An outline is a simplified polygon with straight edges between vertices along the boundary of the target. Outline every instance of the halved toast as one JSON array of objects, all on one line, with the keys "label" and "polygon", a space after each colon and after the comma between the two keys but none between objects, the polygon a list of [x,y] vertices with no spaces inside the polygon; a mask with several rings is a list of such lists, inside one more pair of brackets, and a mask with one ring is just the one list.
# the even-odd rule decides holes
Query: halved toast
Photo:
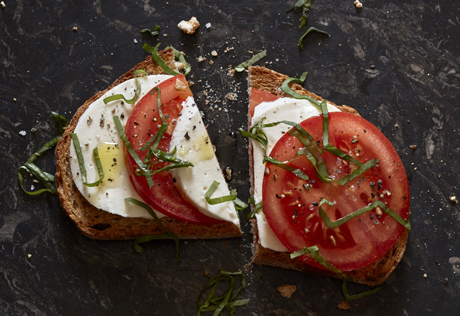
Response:
[{"label": "halved toast", "polygon": [[[408,236],[408,232],[406,229],[395,244],[383,255],[376,261],[370,265],[353,271],[345,272],[353,281],[373,286],[380,284],[386,280],[400,261],[405,251]],[[307,264],[299,258],[291,259],[289,252],[280,252],[265,248],[259,243],[259,237],[257,223],[256,219],[251,220],[253,235],[253,255],[252,262],[261,265],[267,265],[287,269],[291,269],[299,271],[339,278],[337,274],[327,270],[318,269]],[[268,69],[264,67],[254,66],[249,68],[249,95],[253,88],[268,92],[279,97],[290,97],[280,89],[281,85],[289,77]],[[319,101],[324,99],[306,90],[299,85],[294,83],[290,86],[292,90],[301,95],[307,95]],[[347,112],[359,116],[358,112],[354,109],[346,105],[338,106],[333,103],[328,101],[343,112]],[[249,148],[250,161],[253,162],[252,153],[252,144]],[[253,166],[250,166],[251,182],[253,185]],[[249,126],[251,119],[249,116]]]},{"label": "halved toast", "polygon": [[[56,184],[61,206],[82,234],[90,238],[102,240],[120,240],[131,239],[150,234],[160,234],[164,232],[158,222],[153,219],[123,217],[99,209],[88,202],[78,189],[74,182],[70,166],[70,154],[71,138],[69,134],[73,132],[81,116],[90,105],[114,87],[127,80],[134,78],[134,72],[138,69],[143,69],[149,74],[165,74],[164,70],[153,61],[152,57],[148,56],[145,60],[137,65],[120,77],[107,89],[96,94],[82,105],[75,114],[57,146],[55,151],[56,163]],[[230,222],[224,222],[209,226],[197,225],[162,216],[161,221],[165,227],[174,233],[181,239],[211,239],[237,237],[241,235],[240,227]],[[159,52],[162,59],[173,69],[177,71],[181,64],[175,63],[173,50],[169,49]]]}]

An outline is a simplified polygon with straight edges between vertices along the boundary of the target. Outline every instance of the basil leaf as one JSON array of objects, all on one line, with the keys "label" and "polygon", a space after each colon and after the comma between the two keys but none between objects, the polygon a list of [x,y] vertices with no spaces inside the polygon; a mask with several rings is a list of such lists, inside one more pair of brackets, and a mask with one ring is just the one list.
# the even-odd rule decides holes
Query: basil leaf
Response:
[{"label": "basil leaf", "polygon": [[310,27],[300,38],[298,42],[298,47],[301,49],[303,49],[303,45],[302,42],[305,36],[314,31],[325,34],[329,35],[329,33],[325,31],[320,30],[314,27]]},{"label": "basil leaf", "polygon": [[[241,272],[235,272],[219,271],[214,277],[210,278],[206,285],[200,293],[197,299],[198,312],[197,315],[201,315],[202,312],[214,311],[214,315],[219,315],[224,309],[230,312],[230,315],[233,315],[235,311],[235,307],[245,305],[249,303],[250,299],[234,300],[241,290],[245,288],[245,275]],[[218,287],[225,282],[228,282],[228,290],[219,296],[215,296]],[[235,286],[235,280],[234,276],[240,276],[241,280],[240,285],[233,295],[233,293]],[[202,295],[209,289],[210,289],[209,293],[204,302],[202,304]]]},{"label": "basil leaf", "polygon": [[151,54],[153,59],[167,74],[172,75],[174,76],[180,74],[176,72],[171,68],[169,66],[160,56],[158,52],[158,47],[159,47],[161,43],[160,43],[155,47],[154,48],[145,43],[143,46],[144,51],[145,51]]},{"label": "basil leaf", "polygon": [[351,302],[351,301],[359,299],[363,297],[367,296],[380,292],[380,287],[364,291],[360,293],[352,295],[349,295],[348,289],[347,286],[347,282],[345,279],[342,284],[342,290],[344,297],[345,298],[347,302]]},{"label": "basil leaf", "polygon": [[292,82],[297,82],[301,84],[303,84],[305,81],[308,74],[308,72],[304,72],[300,78],[299,79],[295,78],[289,78],[285,80],[282,84],[280,88],[281,90],[290,96],[297,99],[304,99],[309,101],[320,111],[321,111],[320,104],[317,100],[309,96],[301,95],[293,91],[288,85]]},{"label": "basil leaf", "polygon": [[279,161],[274,158],[267,156],[265,156],[263,161],[264,163],[267,162],[271,164],[281,168],[290,172],[294,174],[298,177],[304,180],[308,180],[309,178],[304,172],[299,169],[293,167],[288,165],[287,163]]},{"label": "basil leaf", "polygon": [[92,183],[87,183],[87,176],[86,169],[80,143],[77,134],[73,133],[70,133],[76,153],[78,161],[83,184],[89,187],[93,187],[99,185],[102,180],[104,176],[102,165],[99,156],[98,151],[98,147],[95,147],[93,151],[93,157],[95,161],[99,177],[100,179]]},{"label": "basil leaf", "polygon": [[67,119],[57,113],[53,111],[52,110],[51,114],[60,135],[63,135],[64,131],[64,127],[68,126],[69,123]]},{"label": "basil leaf", "polygon": [[170,49],[172,49],[174,53],[175,59],[179,60],[180,63],[184,64],[184,71],[185,69],[184,75],[188,75],[189,74],[191,70],[191,66],[190,65],[185,59],[184,55],[179,51],[173,47],[171,46],[166,47],[166,49],[172,48]]},{"label": "basil leaf", "polygon": [[141,92],[141,86],[140,82],[138,78],[140,74],[144,74],[144,75],[148,76],[148,74],[145,70],[139,69],[138,69],[134,71],[135,83],[136,87],[135,92],[135,94],[132,99],[126,99],[123,94],[118,94],[107,97],[103,99],[104,104],[106,104],[113,101],[119,100],[123,100],[128,104],[134,104],[139,97],[139,96]]},{"label": "basil leaf", "polygon": [[237,194],[235,190],[231,190],[230,195],[223,196],[214,198],[211,198],[212,194],[216,191],[217,188],[220,183],[216,181],[213,181],[213,182],[206,192],[204,196],[209,205],[213,205],[226,202],[235,200],[237,198]]},{"label": "basil leaf", "polygon": [[331,222],[329,218],[321,206],[325,203],[333,207],[334,203],[323,198],[319,205],[319,213],[322,218],[329,229],[333,229],[342,225],[356,217],[364,213],[372,210],[379,206],[382,209],[390,216],[400,224],[410,231],[411,230],[411,226],[409,222],[404,220],[401,216],[396,213],[386,206],[383,202],[379,200],[375,201],[367,206],[357,210],[334,222]]},{"label": "basil leaf", "polygon": [[254,207],[253,211],[249,214],[248,213],[247,219],[250,220],[250,219],[254,219],[256,214],[261,210],[263,210],[263,203],[262,201],[258,203],[254,206]]},{"label": "basil leaf", "polygon": [[148,168],[140,159],[126,135],[120,120],[118,116],[114,116],[113,119],[117,128],[119,135],[125,146],[128,152],[133,159],[142,171],[142,175],[145,176],[150,188],[153,187],[154,183],[149,169]]},{"label": "basil leaf", "polygon": [[168,124],[163,123],[157,131],[150,139],[150,140],[143,145],[140,149],[142,151],[144,151],[151,146],[152,143],[155,142],[153,146],[155,148],[158,146],[159,142],[163,136],[168,127]]},{"label": "basil leaf", "polygon": [[[22,190],[26,193],[30,195],[37,195],[45,192],[49,192],[53,194],[57,194],[57,190],[54,183],[55,181],[55,176],[43,171],[37,166],[33,162],[47,151],[55,147],[61,138],[61,136],[57,136],[46,143],[36,152],[29,157],[26,161],[24,165],[18,168],[18,177]],[[27,191],[24,187],[24,178],[21,171],[25,171],[29,173],[34,175],[46,188],[35,191]],[[55,112],[51,112],[52,117],[55,123],[59,133],[62,135],[64,131],[64,127],[68,126],[68,121],[62,116]]]},{"label": "basil leaf", "polygon": [[146,34],[147,33],[152,35],[153,36],[159,35],[160,26],[159,25],[155,25],[154,29],[152,32],[150,29],[146,28],[147,29],[143,29],[139,32],[142,34]]},{"label": "basil leaf", "polygon": [[156,239],[161,239],[165,238],[170,237],[175,241],[176,247],[175,256],[176,260],[180,262],[181,260],[179,252],[180,252],[180,245],[179,241],[178,236],[171,231],[166,228],[150,206],[140,201],[133,198],[124,198],[125,201],[139,206],[147,210],[150,215],[158,222],[165,232],[165,234],[151,235],[147,235],[139,237],[135,240],[135,247],[137,252],[142,252],[142,247],[138,244],[145,242]]},{"label": "basil leaf", "polygon": [[262,59],[262,58],[266,56],[267,52],[267,50],[265,50],[255,55],[250,59],[247,61],[240,63],[237,67],[236,65],[235,69],[237,72],[241,72],[245,69]]}]

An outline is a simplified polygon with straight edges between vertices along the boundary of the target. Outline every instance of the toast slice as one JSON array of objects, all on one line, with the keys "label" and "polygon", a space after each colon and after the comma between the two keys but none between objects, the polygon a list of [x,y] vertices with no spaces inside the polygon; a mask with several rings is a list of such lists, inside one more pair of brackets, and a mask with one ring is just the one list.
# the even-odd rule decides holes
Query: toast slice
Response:
[{"label": "toast slice", "polygon": [[[134,72],[138,69],[143,69],[149,74],[165,74],[164,70],[149,56],[144,60],[120,77],[107,89],[96,94],[82,105],[77,111],[55,149],[56,165],[56,175],[55,179],[60,203],[64,211],[74,223],[82,234],[90,238],[102,240],[122,240],[133,239],[144,235],[165,233],[156,219],[134,218],[123,217],[102,210],[90,204],[80,192],[74,182],[70,165],[70,154],[71,138],[69,134],[73,132],[80,118],[87,108],[109,90],[127,80],[134,78]],[[211,239],[237,237],[241,235],[240,227],[230,222],[224,222],[210,226],[196,225],[167,217],[163,217],[159,219],[165,227],[174,233],[181,239]],[[159,52],[160,56],[172,69],[177,71],[183,65],[175,62],[172,48]]]},{"label": "toast slice", "polygon": [[[353,271],[345,272],[354,282],[366,284],[372,286],[380,284],[386,280],[401,260],[405,250],[409,231],[405,231],[391,248],[375,262],[368,266]],[[259,265],[265,265],[321,275],[339,278],[337,274],[327,270],[318,269],[307,264],[299,258],[291,259],[289,252],[280,252],[265,248],[259,243],[259,234],[258,232],[257,219],[251,220],[253,236],[253,255],[252,262]],[[264,67],[254,66],[249,68],[248,86],[250,95],[252,87],[275,95],[279,97],[290,97],[280,89],[281,85],[289,77],[268,69]],[[290,88],[297,93],[303,95],[307,95],[319,101],[323,100],[322,98],[294,83]],[[343,112],[347,112],[355,115],[359,115],[355,109],[345,105],[339,106],[327,101]],[[254,176],[253,166],[250,166],[251,181],[252,185]],[[252,144],[249,148],[250,161],[253,162],[252,153]],[[249,126],[251,123],[249,116]]]}]

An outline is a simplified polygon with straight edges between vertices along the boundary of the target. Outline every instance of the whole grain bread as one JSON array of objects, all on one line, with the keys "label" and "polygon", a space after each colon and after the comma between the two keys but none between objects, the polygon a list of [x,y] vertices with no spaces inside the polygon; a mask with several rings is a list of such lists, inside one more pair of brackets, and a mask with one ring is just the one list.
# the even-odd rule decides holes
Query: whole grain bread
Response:
[{"label": "whole grain bread", "polygon": [[[56,163],[56,175],[55,179],[61,206],[65,212],[74,223],[81,233],[90,238],[102,240],[120,240],[133,239],[143,235],[160,234],[164,232],[158,222],[154,219],[134,218],[128,218],[106,212],[91,205],[82,195],[74,183],[70,167],[70,154],[71,138],[69,134],[74,131],[78,121],[89,105],[98,99],[109,90],[127,80],[134,78],[134,72],[138,69],[143,69],[149,74],[165,74],[164,70],[153,61],[152,57],[148,56],[144,61],[138,64],[116,80],[112,85],[105,90],[97,93],[78,109],[58,144],[55,151]],[[241,231],[238,226],[230,222],[223,222],[215,225],[207,226],[191,224],[167,217],[161,217],[161,221],[165,227],[182,239],[211,239],[237,237],[241,235]],[[159,52],[160,56],[172,69],[179,70],[183,65],[175,62],[173,50],[169,49]]]},{"label": "whole grain bread", "polygon": [[[366,284],[372,286],[378,285],[385,281],[401,260],[405,250],[409,231],[405,230],[404,232],[393,246],[375,262],[370,265],[356,270],[345,272],[354,282]],[[303,272],[327,276],[336,278],[340,278],[337,274],[331,271],[316,268],[307,264],[299,258],[291,259],[289,252],[280,252],[265,248],[259,243],[259,237],[257,223],[255,219],[251,221],[253,236],[253,246],[252,244],[253,255],[252,262],[259,265],[265,265],[287,269],[291,269]],[[289,77],[279,73],[268,69],[264,67],[255,66],[249,67],[248,86],[250,95],[252,87],[275,95],[279,97],[290,97],[280,89],[281,85]],[[290,86],[292,90],[299,94],[312,97],[319,101],[324,99],[308,91],[296,83],[292,83]],[[344,105],[340,106],[328,101],[342,111],[359,116],[359,113],[351,107]],[[251,183],[253,183],[253,169],[251,165],[250,169]],[[250,161],[252,162],[252,145],[249,148]],[[249,118],[249,125],[251,124],[250,117]]]}]

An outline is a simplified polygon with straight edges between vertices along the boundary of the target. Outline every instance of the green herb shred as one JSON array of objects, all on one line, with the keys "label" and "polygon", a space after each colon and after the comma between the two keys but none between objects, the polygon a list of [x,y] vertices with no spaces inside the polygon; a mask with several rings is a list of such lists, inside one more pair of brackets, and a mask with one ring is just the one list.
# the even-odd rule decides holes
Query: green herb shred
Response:
[{"label": "green herb shred", "polygon": [[114,116],[113,119],[117,128],[119,135],[125,146],[128,152],[133,159],[141,170],[143,176],[145,176],[150,188],[153,187],[154,183],[152,179],[150,171],[146,165],[140,159],[126,135],[124,131],[124,129],[120,120],[118,116]]},{"label": "green herb shred", "polygon": [[242,210],[248,207],[248,205],[237,197],[237,193],[235,189],[230,190],[230,195],[223,196],[214,198],[210,198],[216,190],[220,183],[216,181],[213,181],[213,182],[206,192],[204,196],[209,205],[213,205],[231,201],[233,201],[234,205],[237,210]]},{"label": "green herb shred", "polygon": [[366,212],[370,211],[378,207],[382,209],[390,216],[401,225],[410,231],[411,227],[409,221],[405,221],[401,216],[393,211],[387,206],[382,201],[378,200],[371,203],[367,206],[357,210],[334,222],[331,222],[329,218],[321,206],[325,203],[333,207],[334,203],[323,198],[319,205],[319,213],[322,218],[329,229],[335,228]]},{"label": "green herb shred", "polygon": [[134,71],[135,83],[136,86],[135,93],[134,97],[131,99],[126,99],[123,94],[118,94],[107,97],[103,99],[104,104],[106,104],[113,101],[119,100],[123,100],[127,103],[130,104],[134,104],[139,97],[141,92],[141,86],[140,81],[138,77],[142,74],[143,75],[148,76],[148,74],[145,70],[141,69],[139,69]]},{"label": "green herb shred", "polygon": [[74,147],[77,157],[83,184],[89,187],[93,187],[99,185],[103,179],[104,175],[102,165],[99,156],[98,151],[98,147],[95,147],[93,151],[93,157],[95,161],[99,177],[99,180],[92,183],[87,183],[87,176],[86,169],[80,143],[77,134],[73,133],[70,133],[73,143]]},{"label": "green herb shred", "polygon": [[153,31],[147,28],[145,29],[143,29],[139,32],[142,34],[151,34],[149,35],[154,36],[159,35],[160,26],[159,25],[155,25],[154,29]]},{"label": "green herb shred", "polygon": [[255,55],[250,59],[247,61],[240,63],[237,67],[236,65],[235,69],[237,72],[241,72],[245,69],[251,66],[266,56],[267,52],[267,50],[265,50]]},{"label": "green herb shred", "polygon": [[[31,195],[36,195],[47,192],[54,194],[57,194],[57,190],[55,186],[55,176],[44,171],[34,164],[37,158],[41,157],[44,153],[56,146],[62,136],[57,136],[46,143],[36,152],[29,157],[23,166],[18,167],[18,177],[20,186],[25,193]],[[42,184],[45,188],[34,191],[27,191],[24,187],[24,179],[22,171],[24,171],[35,176]],[[50,112],[60,135],[64,134],[64,128],[68,125],[68,121],[62,116],[55,112]]]},{"label": "green herb shred", "polygon": [[188,75],[191,70],[191,66],[190,65],[185,59],[184,55],[179,51],[173,47],[171,46],[166,47],[166,49],[172,49],[174,53],[175,59],[180,60],[178,61],[184,65],[184,75]]},{"label": "green herb shred", "polygon": [[158,222],[165,232],[164,234],[146,235],[139,237],[135,239],[135,250],[140,253],[142,252],[143,248],[140,244],[146,242],[157,239],[161,239],[172,238],[175,242],[176,246],[175,255],[176,260],[180,262],[181,261],[180,254],[180,245],[179,241],[178,236],[164,226],[161,220],[157,216],[150,206],[140,201],[133,198],[125,198],[125,201],[139,206],[143,208],[148,211],[151,216]]},{"label": "green herb shred", "polygon": [[377,293],[381,291],[380,287],[377,287],[373,289],[367,290],[357,294],[351,295],[349,294],[347,286],[347,282],[345,279],[342,284],[342,290],[344,297],[348,303],[349,302],[350,302],[361,298],[367,296]]},{"label": "green herb shred", "polygon": [[308,18],[307,14],[311,6],[311,0],[299,0],[289,9],[285,11],[288,12],[295,9],[301,9],[302,11],[302,16],[300,20],[300,23],[299,28],[301,28],[305,27],[308,23]]},{"label": "green herb shred", "polygon": [[[236,307],[246,305],[249,303],[250,299],[235,300],[240,291],[245,288],[246,284],[245,279],[245,275],[241,272],[234,272],[220,271],[213,277],[211,277],[197,298],[197,305],[198,309],[197,314],[199,316],[205,312],[214,312],[214,316],[220,315],[220,314],[224,309],[229,312],[229,315],[234,315]],[[228,282],[228,290],[223,294],[217,297],[216,293],[220,285]],[[240,285],[234,293],[235,285],[235,276],[240,276]],[[203,303],[202,301],[202,297],[209,288],[209,292]]]},{"label": "green herb shred", "polygon": [[310,27],[299,39],[298,43],[298,47],[301,49],[303,49],[303,45],[302,42],[305,37],[310,33],[314,31],[325,34],[329,35],[329,33],[325,31],[318,29],[314,27]]},{"label": "green herb shred", "polygon": [[174,76],[180,74],[171,68],[170,68],[168,64],[161,58],[159,54],[158,49],[161,43],[160,43],[154,47],[152,47],[145,43],[143,46],[144,51],[145,51],[151,54],[153,59],[167,74],[172,75]]},{"label": "green herb shred", "polygon": [[250,219],[254,219],[256,214],[261,210],[263,210],[263,203],[262,201],[258,203],[254,206],[254,207],[252,212],[247,215],[247,219],[250,220]]}]

